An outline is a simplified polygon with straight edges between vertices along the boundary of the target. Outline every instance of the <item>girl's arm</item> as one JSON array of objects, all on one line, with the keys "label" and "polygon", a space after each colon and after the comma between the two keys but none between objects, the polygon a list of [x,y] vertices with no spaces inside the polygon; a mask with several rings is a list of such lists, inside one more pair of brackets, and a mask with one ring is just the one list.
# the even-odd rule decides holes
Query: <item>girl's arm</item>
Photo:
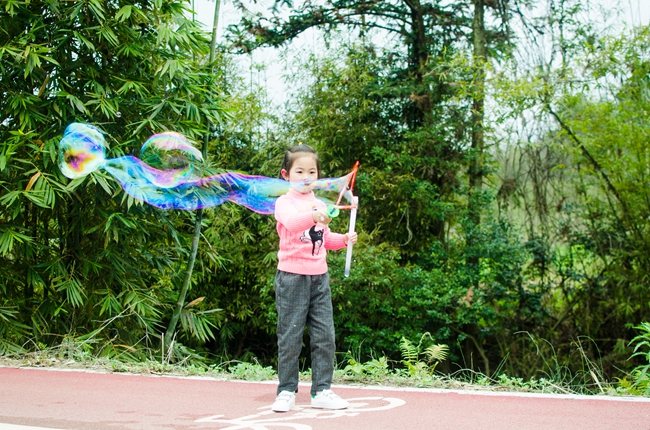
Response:
[{"label": "girl's arm", "polygon": [[314,218],[313,211],[298,212],[293,204],[289,200],[280,198],[276,201],[275,214],[276,220],[286,228],[289,232],[293,232],[295,233],[303,231],[310,228],[315,223]]},{"label": "girl's arm", "polygon": [[347,243],[346,235],[332,232],[327,226],[324,235],[324,239],[325,249],[330,250],[338,250],[346,247]]}]

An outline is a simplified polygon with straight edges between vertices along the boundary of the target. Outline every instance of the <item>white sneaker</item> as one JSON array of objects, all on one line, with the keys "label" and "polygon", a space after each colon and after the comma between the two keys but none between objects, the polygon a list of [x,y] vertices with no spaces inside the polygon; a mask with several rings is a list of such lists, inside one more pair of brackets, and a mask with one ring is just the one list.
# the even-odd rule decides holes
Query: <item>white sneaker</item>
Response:
[{"label": "white sneaker", "polygon": [[287,391],[282,391],[276,398],[274,403],[271,408],[274,412],[288,412],[295,404],[295,393]]},{"label": "white sneaker", "polygon": [[330,390],[323,390],[312,397],[311,402],[312,408],[327,409],[336,410],[348,408],[349,404],[346,400],[344,400],[340,397]]}]

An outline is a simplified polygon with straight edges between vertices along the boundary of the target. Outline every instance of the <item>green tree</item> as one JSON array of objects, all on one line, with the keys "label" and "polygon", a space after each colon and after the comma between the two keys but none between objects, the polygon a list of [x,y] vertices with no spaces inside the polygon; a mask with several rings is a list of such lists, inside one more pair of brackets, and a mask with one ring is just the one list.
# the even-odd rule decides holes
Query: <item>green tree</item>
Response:
[{"label": "green tree", "polygon": [[[444,75],[444,67],[458,50],[471,25],[462,5],[446,6],[437,3],[340,1],[325,4],[307,3],[293,9],[280,2],[276,2],[269,16],[261,15],[253,19],[243,18],[239,25],[231,28],[231,39],[233,46],[245,51],[264,45],[281,46],[308,28],[315,27],[328,31],[344,27],[362,31],[362,42],[344,49],[342,58],[348,58],[348,70],[343,71],[341,63],[324,66],[323,74],[316,75],[317,83],[303,105],[307,107],[300,118],[302,129],[311,130],[310,142],[327,149],[329,172],[335,174],[350,168],[357,159],[361,161],[363,172],[378,175],[376,183],[398,184],[400,193],[391,190],[390,199],[379,201],[372,196],[386,195],[386,190],[372,190],[363,206],[379,214],[377,224],[381,226],[388,240],[405,245],[403,249],[413,255],[428,244],[430,238],[443,239],[448,204],[454,200],[457,173],[463,170],[459,165],[465,157],[469,112],[466,101],[454,99],[459,95],[452,80]],[[370,41],[373,34],[385,38],[387,46],[374,46]],[[369,130],[373,138],[364,136],[363,130]],[[286,19],[280,14],[288,12]]]},{"label": "green tree", "polygon": [[[582,332],[592,337],[609,340],[603,342],[602,348],[614,357],[621,355],[617,339],[628,339],[632,337],[631,327],[649,318],[646,272],[650,243],[647,226],[650,191],[647,186],[647,143],[650,130],[647,125],[648,100],[645,94],[647,88],[650,59],[645,41],[650,33],[646,26],[619,38],[603,38],[584,54],[584,62],[594,61],[586,67],[595,83],[604,92],[604,97],[589,97],[569,91],[558,99],[557,109],[549,108],[561,127],[561,135],[574,160],[577,177],[575,191],[584,223],[575,233],[575,240],[584,245],[587,252],[597,258],[590,266],[592,273],[583,285],[584,297],[570,312]],[[606,83],[614,75],[623,81],[620,85],[610,85]]]},{"label": "green tree", "polygon": [[[218,124],[225,114],[224,78],[207,61],[209,38],[190,18],[185,2],[172,0],[110,2],[94,0],[86,2],[49,1],[4,2],[0,14],[0,163],[0,252],[2,305],[21,310],[0,323],[17,327],[29,326],[30,338],[46,344],[57,343],[60,335],[82,335],[106,341],[97,350],[116,354],[115,344],[151,344],[160,333],[176,290],[178,272],[186,258],[188,224],[193,214],[160,211],[137,202],[122,193],[117,183],[100,171],[84,179],[71,181],[62,176],[57,166],[57,144],[66,125],[74,121],[91,122],[104,130],[111,148],[109,157],[133,154],[149,135],[170,128],[198,141]],[[12,337],[14,344],[24,341],[18,336]]]},{"label": "green tree", "polygon": [[627,343],[634,334],[630,328],[648,319],[645,273],[648,251],[647,222],[646,155],[647,128],[645,88],[647,84],[648,51],[645,43],[649,30],[643,26],[615,36],[581,19],[584,5],[579,2],[558,2],[545,26],[534,27],[552,36],[550,62],[540,63],[499,91],[499,104],[514,113],[541,118],[528,133],[532,138],[510,155],[522,161],[516,162],[518,174],[509,173],[502,185],[503,201],[511,204],[508,215],[524,218],[528,232],[528,245],[534,256],[528,268],[533,289],[542,292],[549,305],[549,319],[536,333],[553,340],[559,354],[567,358],[571,343],[582,335],[594,340],[584,348],[588,359],[601,359],[606,371],[613,373],[629,367]]},{"label": "green tree", "polygon": [[[487,173],[485,103],[489,62],[510,51],[506,2],[458,2],[454,3],[407,1],[379,2],[341,1],[324,3],[312,2],[292,8],[284,2],[276,2],[268,14],[257,13],[230,30],[233,47],[248,51],[262,45],[279,47],[311,27],[323,29],[333,53],[322,60],[310,59],[303,64],[301,82],[314,82],[301,93],[297,107],[295,141],[305,141],[322,150],[327,175],[341,174],[358,159],[362,166],[357,183],[361,201],[359,225],[366,231],[375,231],[374,240],[396,246],[401,256],[400,264],[431,265],[430,256],[441,244],[446,256],[465,256],[469,265],[462,265],[462,275],[455,277],[466,291],[453,297],[458,300],[476,289],[482,279],[491,276],[479,263],[481,258],[493,259],[488,252],[491,246],[480,241],[488,237],[498,242],[502,237],[491,234],[492,224],[481,225],[481,215],[490,205],[490,194],[481,190]],[[479,329],[485,318],[468,312],[453,323],[457,335],[467,340],[468,353],[482,353],[485,371],[490,369],[488,355],[480,350],[487,332]],[[339,43],[335,29],[359,31],[359,38],[348,43]],[[495,289],[479,292],[486,297],[484,303],[492,303],[502,294]],[[519,284],[504,282],[503,288],[517,290]],[[463,253],[457,254],[447,246],[461,247]],[[466,235],[464,244],[455,237],[461,232]],[[497,22],[498,26],[487,26],[484,22]],[[437,289],[430,287],[428,292],[433,295]]]}]

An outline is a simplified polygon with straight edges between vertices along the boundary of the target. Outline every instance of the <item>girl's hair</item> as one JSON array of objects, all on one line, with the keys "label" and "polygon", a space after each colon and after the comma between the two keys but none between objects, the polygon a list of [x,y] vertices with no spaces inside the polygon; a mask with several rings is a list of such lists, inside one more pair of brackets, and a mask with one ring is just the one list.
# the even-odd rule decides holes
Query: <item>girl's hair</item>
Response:
[{"label": "girl's hair", "polygon": [[282,172],[283,170],[289,172],[291,169],[295,160],[300,157],[306,155],[312,155],[316,162],[316,166],[319,179],[320,177],[320,167],[319,158],[317,153],[315,149],[310,146],[303,144],[299,144],[287,150],[284,157],[280,172],[280,178],[283,179]]}]

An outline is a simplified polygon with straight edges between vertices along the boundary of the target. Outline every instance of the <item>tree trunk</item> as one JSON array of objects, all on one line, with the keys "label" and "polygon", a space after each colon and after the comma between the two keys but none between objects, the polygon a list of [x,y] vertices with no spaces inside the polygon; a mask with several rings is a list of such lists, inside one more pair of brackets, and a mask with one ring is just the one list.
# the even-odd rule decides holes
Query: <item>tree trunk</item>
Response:
[{"label": "tree trunk", "polygon": [[[165,333],[163,347],[171,348],[177,324],[181,314],[189,287],[191,283],[191,278],[196,258],[201,233],[202,215],[204,210],[200,209],[196,213],[194,231],[190,255],[187,264],[187,268],[183,282],[172,317]],[[219,13],[220,7],[220,0],[216,0],[213,23],[213,28],[210,55],[209,58],[210,63],[214,63],[216,56],[216,43]],[[202,147],[202,156],[205,161],[207,158],[209,136],[205,135]]]},{"label": "tree trunk", "polygon": [[[473,101],[472,118],[471,145],[472,149],[468,175],[469,179],[468,214],[471,224],[471,228],[466,239],[468,250],[473,251],[467,259],[468,267],[474,271],[474,277],[472,285],[468,285],[468,289],[479,288],[479,257],[474,249],[478,245],[475,231],[479,228],[481,220],[480,196],[483,182],[484,119],[485,74],[486,52],[486,40],[484,20],[484,0],[473,0],[474,8],[473,33],[473,68],[474,86],[472,94]],[[474,333],[476,337],[468,333],[465,342],[466,350],[471,351],[473,345],[483,358],[485,367],[484,372],[489,376],[490,370],[487,358],[481,348],[477,338],[479,331],[476,324],[471,324],[466,331]]]},{"label": "tree trunk", "polygon": [[473,33],[473,59],[474,81],[472,119],[472,133],[471,137],[472,157],[469,170],[469,183],[470,187],[469,212],[471,218],[477,227],[480,223],[480,194],[483,182],[484,158],[484,110],[485,88],[486,40],[484,16],[485,7],[484,0],[473,0],[474,8]]}]

